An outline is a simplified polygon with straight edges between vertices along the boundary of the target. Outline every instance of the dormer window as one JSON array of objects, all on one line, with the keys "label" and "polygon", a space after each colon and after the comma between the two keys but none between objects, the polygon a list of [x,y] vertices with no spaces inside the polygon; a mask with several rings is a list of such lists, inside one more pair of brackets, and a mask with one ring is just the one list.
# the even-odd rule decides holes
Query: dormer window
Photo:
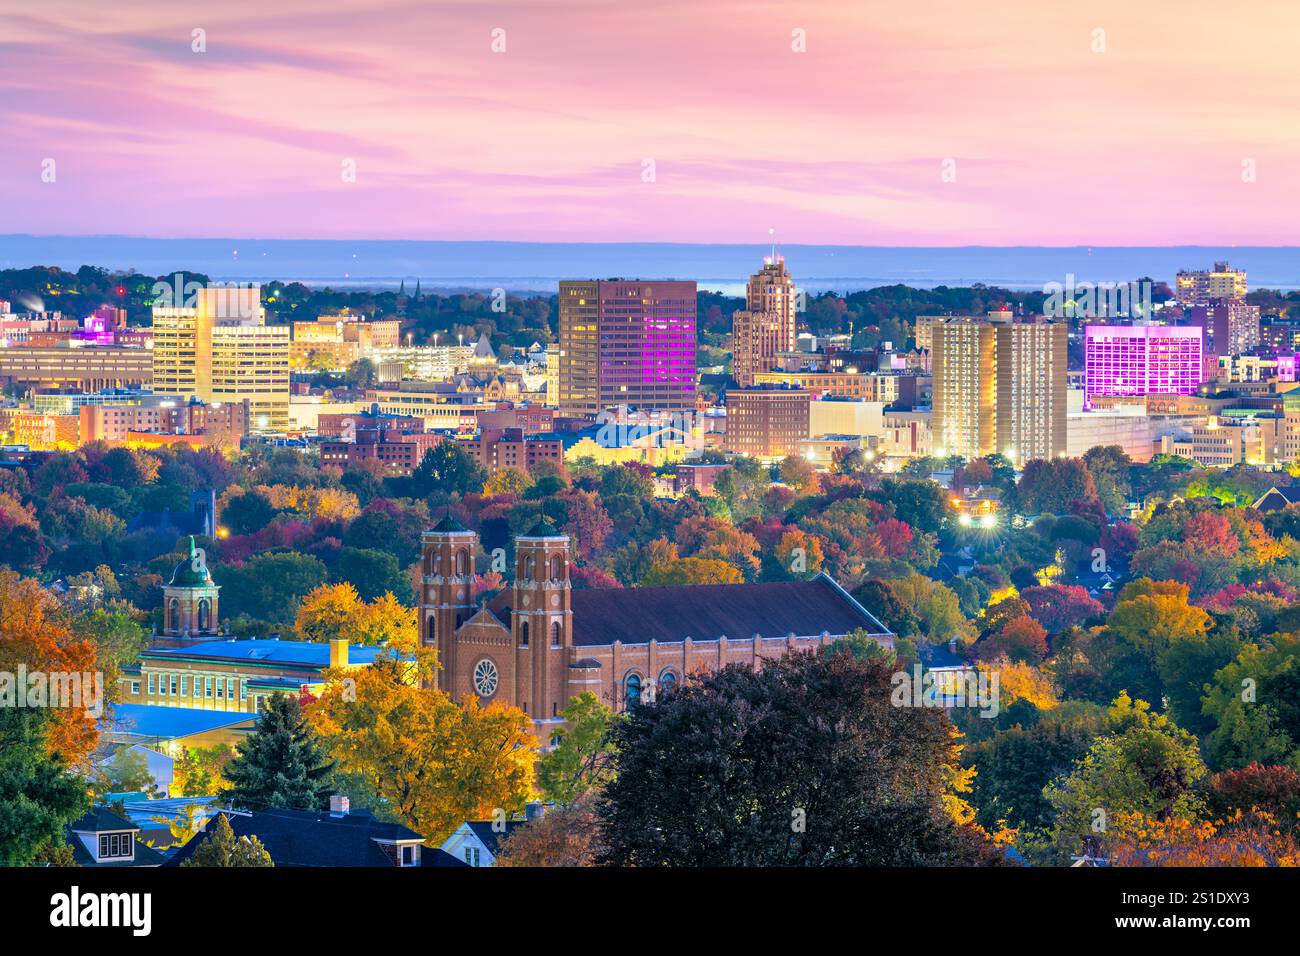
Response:
[{"label": "dormer window", "polygon": [[406,867],[419,865],[419,847],[414,845],[405,845],[400,848],[400,866]]},{"label": "dormer window", "polygon": [[130,831],[121,833],[108,833],[99,835],[99,851],[98,856],[99,860],[115,859],[134,859],[134,835]]}]

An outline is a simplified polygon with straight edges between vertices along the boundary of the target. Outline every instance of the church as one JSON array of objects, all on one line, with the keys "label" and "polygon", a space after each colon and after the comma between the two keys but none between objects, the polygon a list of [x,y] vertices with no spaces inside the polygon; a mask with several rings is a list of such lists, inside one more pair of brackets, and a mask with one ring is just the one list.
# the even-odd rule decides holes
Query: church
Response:
[{"label": "church", "polygon": [[516,539],[514,580],[508,588],[479,606],[474,599],[474,557],[479,548],[478,536],[448,515],[422,536],[422,641],[439,652],[439,687],[460,699],[474,693],[485,704],[496,701],[519,707],[532,718],[538,739],[548,741],[563,721],[558,714],[572,697],[589,690],[618,711],[673,687],[688,674],[736,663],[760,667],[763,660],[813,649],[860,629],[891,648],[895,637],[826,573],[806,581],[743,584],[573,590],[570,583],[570,539],[544,519]]}]

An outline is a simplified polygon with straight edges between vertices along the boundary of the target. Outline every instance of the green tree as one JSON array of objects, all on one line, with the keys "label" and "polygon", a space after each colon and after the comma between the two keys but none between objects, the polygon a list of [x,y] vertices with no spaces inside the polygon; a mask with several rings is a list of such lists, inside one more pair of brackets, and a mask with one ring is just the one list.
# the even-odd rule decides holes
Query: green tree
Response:
[{"label": "green tree", "polygon": [[362,601],[372,601],[386,593],[391,593],[404,604],[411,603],[412,592],[410,580],[393,554],[375,549],[348,547],[339,554],[335,577],[353,585]]},{"label": "green tree", "polygon": [[329,775],[334,766],[304,718],[298,699],[276,693],[259,721],[255,732],[239,744],[236,755],[225,767],[225,777],[232,785],[221,794],[237,809],[262,810],[269,808],[321,809],[327,800],[329,789]]},{"label": "green tree", "polygon": [[1045,787],[1043,795],[1056,811],[1053,841],[1060,861],[1082,848],[1085,838],[1101,836],[1103,843],[1114,835],[1113,826],[1123,813],[1138,813],[1157,820],[1194,819],[1203,807],[1195,788],[1206,772],[1196,738],[1165,716],[1151,713],[1149,704],[1121,693],[1108,712],[1108,734],[1096,740],[1068,776]]},{"label": "green tree", "polygon": [[487,474],[458,442],[448,440],[427,451],[412,475],[410,481],[412,497],[444,499],[452,495],[463,495],[482,490]]},{"label": "green tree", "polygon": [[241,566],[219,565],[213,576],[222,587],[222,611],[230,618],[245,614],[257,619],[286,624],[292,622],[302,597],[327,580],[327,572],[324,564],[314,556],[291,552],[257,554]]},{"label": "green tree", "polygon": [[271,856],[256,836],[235,838],[226,813],[217,814],[192,855],[181,863],[181,867],[253,867],[262,868],[274,866]]},{"label": "green tree", "polygon": [[3,707],[0,711],[0,865],[24,867],[43,854],[53,853],[64,841],[64,826],[83,813],[88,805],[88,795],[85,783],[69,772],[60,756],[48,751],[48,735],[51,721],[46,711],[23,708]]},{"label": "green tree", "polygon": [[602,789],[613,777],[613,745],[609,738],[609,730],[615,718],[612,709],[600,701],[594,693],[589,691],[573,697],[559,715],[567,724],[558,743],[539,757],[537,764],[538,786],[544,798],[563,806],[569,806],[590,792]]},{"label": "green tree", "polygon": [[266,527],[278,513],[266,496],[256,491],[250,490],[234,497],[221,510],[220,523],[236,535],[252,534]]}]

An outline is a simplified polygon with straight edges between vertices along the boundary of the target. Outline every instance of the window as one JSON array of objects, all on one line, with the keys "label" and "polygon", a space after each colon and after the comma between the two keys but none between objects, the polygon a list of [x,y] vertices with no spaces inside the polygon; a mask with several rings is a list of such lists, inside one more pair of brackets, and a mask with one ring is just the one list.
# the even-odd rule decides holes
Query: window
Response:
[{"label": "window", "polygon": [[183,675],[180,680],[180,696],[189,696],[189,677]]},{"label": "window", "polygon": [[660,673],[659,682],[659,690],[661,694],[666,694],[674,688],[677,682],[677,678],[674,672],[670,669],[666,669]]},{"label": "window", "polygon": [[204,677],[204,685],[205,697],[212,698],[213,694],[213,678],[209,677]]},{"label": "window", "polygon": [[234,699],[236,695],[236,679],[227,679],[226,684],[226,695],[227,699]]},{"label": "window", "polygon": [[556,555],[551,559],[550,566],[550,579],[559,581],[563,577],[563,561],[560,555]]},{"label": "window", "polygon": [[561,624],[557,621],[552,624],[551,633],[551,647],[560,647],[562,642],[562,633]]},{"label": "window", "polygon": [[193,677],[193,696],[197,698],[202,696],[202,679],[198,676]]},{"label": "window", "polygon": [[117,859],[134,857],[134,841],[132,833],[111,833],[99,835],[99,859]]},{"label": "window", "polygon": [[529,647],[529,626],[527,621],[523,621],[520,626],[520,647]]},{"label": "window", "polygon": [[218,679],[215,687],[217,699],[224,699],[224,680]]},{"label": "window", "polygon": [[156,675],[150,674],[148,677],[148,694],[153,695],[157,694]]},{"label": "window", "polygon": [[476,693],[482,697],[489,697],[496,693],[498,685],[498,673],[495,664],[489,659],[481,659],[475,666],[473,673],[473,685]]},{"label": "window", "polygon": [[131,681],[130,686],[131,690],[131,694],[138,696],[140,692],[140,683],[137,679],[137,681]]},{"label": "window", "polygon": [[414,864],[415,858],[415,848],[411,846],[401,846],[401,866],[410,866]]},{"label": "window", "polygon": [[467,573],[467,566],[468,560],[466,551],[461,550],[456,553],[456,575],[463,575]]},{"label": "window", "polygon": [[480,866],[480,849],[477,847],[467,846],[465,849],[465,861],[469,866],[474,867]]},{"label": "window", "polygon": [[178,693],[178,688],[179,684],[177,675],[172,675],[170,678],[170,695],[175,697]]},{"label": "window", "polygon": [[430,616],[427,623],[427,640],[430,645],[436,644],[437,637],[436,630],[436,619],[434,616]]},{"label": "window", "polygon": [[179,603],[178,599],[172,598],[169,603],[169,626],[171,630],[179,630],[180,626]]},{"label": "window", "polygon": [[632,709],[639,703],[641,694],[641,679],[639,675],[635,673],[629,673],[625,680],[625,704],[627,709]]},{"label": "window", "polygon": [[199,601],[198,608],[198,628],[201,632],[209,630],[211,608],[209,599],[205,598]]}]

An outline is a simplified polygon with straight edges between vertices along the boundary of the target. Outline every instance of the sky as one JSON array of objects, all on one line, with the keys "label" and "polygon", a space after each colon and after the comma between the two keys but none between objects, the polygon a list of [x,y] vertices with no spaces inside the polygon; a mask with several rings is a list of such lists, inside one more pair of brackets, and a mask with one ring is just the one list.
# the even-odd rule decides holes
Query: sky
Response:
[{"label": "sky", "polygon": [[784,2],[756,0],[186,0],[0,0],[0,234],[564,241],[765,242],[770,228],[785,242],[866,245],[1300,245],[1290,211],[1300,207],[1300,65],[1293,49],[1300,9],[1292,0],[1213,3],[1196,0],[931,0]]}]

